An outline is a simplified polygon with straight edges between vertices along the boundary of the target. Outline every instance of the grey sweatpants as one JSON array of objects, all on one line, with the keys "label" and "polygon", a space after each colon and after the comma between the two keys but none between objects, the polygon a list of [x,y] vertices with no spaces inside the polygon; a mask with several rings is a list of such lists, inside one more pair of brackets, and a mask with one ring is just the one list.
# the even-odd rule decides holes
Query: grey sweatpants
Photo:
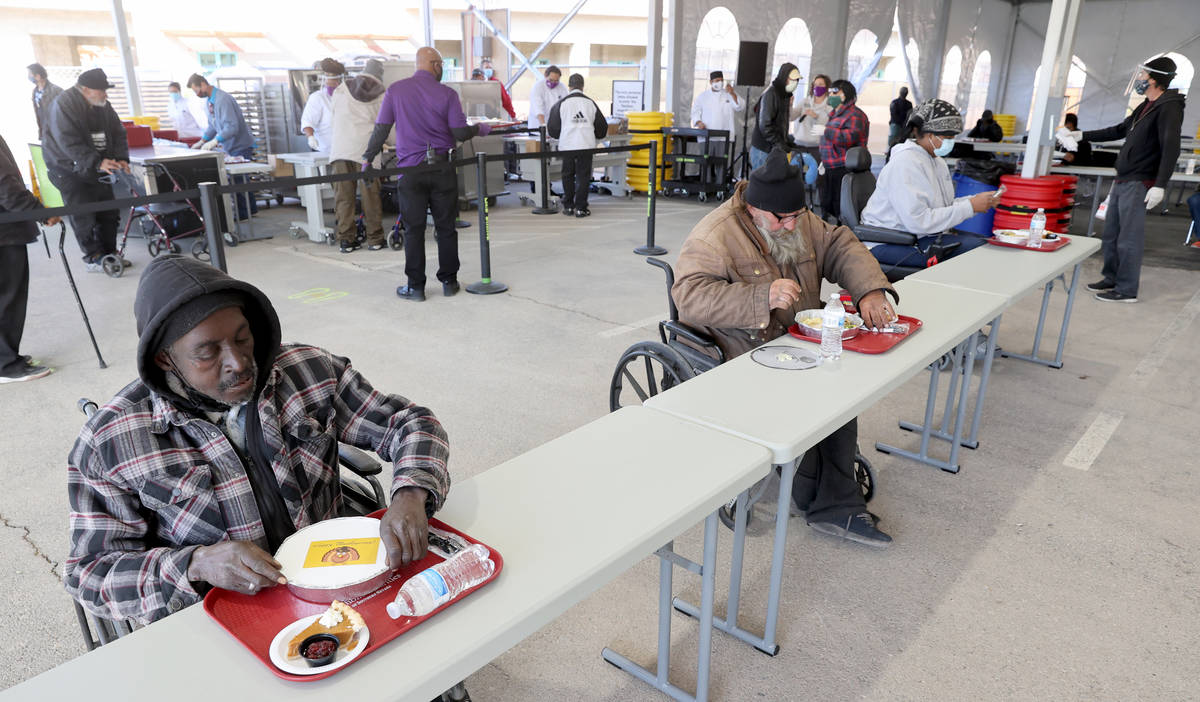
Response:
[{"label": "grey sweatpants", "polygon": [[1102,273],[1104,280],[1115,283],[1115,292],[1135,298],[1138,293],[1145,236],[1144,229],[1146,214],[1145,198],[1148,188],[1140,181],[1117,181],[1111,190],[1102,241],[1103,264]]}]

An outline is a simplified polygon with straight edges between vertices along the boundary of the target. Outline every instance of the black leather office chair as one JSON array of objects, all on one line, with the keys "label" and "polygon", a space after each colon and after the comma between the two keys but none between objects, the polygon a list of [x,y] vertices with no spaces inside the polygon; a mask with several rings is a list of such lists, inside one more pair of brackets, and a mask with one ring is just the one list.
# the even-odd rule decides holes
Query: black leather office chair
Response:
[{"label": "black leather office chair", "polygon": [[862,224],[859,217],[875,189],[876,180],[871,171],[872,158],[866,147],[853,147],[847,151],[845,165],[848,172],[842,179],[840,194],[841,216],[842,223],[852,229],[861,241],[885,244],[894,244],[912,247],[914,254],[910,258],[913,264],[880,264],[889,280],[893,282],[942,260],[961,245],[956,242],[944,244],[937,242],[922,249],[918,244],[919,235],[899,230]]}]

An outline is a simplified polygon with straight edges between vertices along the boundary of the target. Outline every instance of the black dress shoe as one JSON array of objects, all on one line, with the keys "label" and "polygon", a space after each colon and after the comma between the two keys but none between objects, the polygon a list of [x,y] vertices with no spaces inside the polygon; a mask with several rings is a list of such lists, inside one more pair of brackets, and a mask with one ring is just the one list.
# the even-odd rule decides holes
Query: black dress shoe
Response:
[{"label": "black dress shoe", "polygon": [[453,296],[459,292],[461,288],[459,282],[455,280],[455,281],[446,282],[442,284],[443,292],[444,296],[447,297]]},{"label": "black dress shoe", "polygon": [[566,216],[573,216],[575,212],[574,208],[567,207],[563,207],[562,214]]},{"label": "black dress shoe", "polygon": [[417,288],[407,285],[396,288],[396,293],[400,298],[413,301],[425,301],[425,294],[423,288]]},{"label": "black dress shoe", "polygon": [[580,218],[586,217],[591,215],[590,210],[588,209],[577,209],[575,212],[575,217]]}]

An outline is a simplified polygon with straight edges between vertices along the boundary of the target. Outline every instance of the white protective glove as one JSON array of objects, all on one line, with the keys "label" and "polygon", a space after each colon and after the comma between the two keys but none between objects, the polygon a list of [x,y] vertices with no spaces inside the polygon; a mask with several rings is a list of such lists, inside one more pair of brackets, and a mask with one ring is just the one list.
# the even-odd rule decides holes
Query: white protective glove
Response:
[{"label": "white protective glove", "polygon": [[1068,130],[1062,126],[1055,134],[1055,138],[1063,147],[1065,151],[1072,152],[1076,152],[1078,148],[1079,137],[1081,136],[1081,132]]},{"label": "white protective glove", "polygon": [[189,149],[200,149],[205,142],[201,139],[200,139],[190,145]]},{"label": "white protective glove", "polygon": [[318,141],[315,135],[309,135],[307,138],[307,142],[310,147],[313,151],[318,151],[320,150]]},{"label": "white protective glove", "polygon": [[218,145],[218,141],[215,138],[204,143],[200,148],[203,151],[210,151],[214,149]]},{"label": "white protective glove", "polygon": [[1145,199],[1146,209],[1149,210],[1153,210],[1164,200],[1165,192],[1163,188],[1155,186],[1150,188],[1147,192]]}]

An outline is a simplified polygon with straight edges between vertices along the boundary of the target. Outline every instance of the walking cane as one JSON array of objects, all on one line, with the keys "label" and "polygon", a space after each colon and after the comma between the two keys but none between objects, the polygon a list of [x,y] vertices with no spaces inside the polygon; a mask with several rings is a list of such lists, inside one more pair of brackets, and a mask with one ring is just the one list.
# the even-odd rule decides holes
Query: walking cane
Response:
[{"label": "walking cane", "polygon": [[73,292],[96,355],[101,369],[108,368],[102,356],[97,343],[87,314],[81,299],[64,251],[65,236],[66,228],[65,222],[60,222],[60,235],[58,248],[66,273],[69,282]]}]

